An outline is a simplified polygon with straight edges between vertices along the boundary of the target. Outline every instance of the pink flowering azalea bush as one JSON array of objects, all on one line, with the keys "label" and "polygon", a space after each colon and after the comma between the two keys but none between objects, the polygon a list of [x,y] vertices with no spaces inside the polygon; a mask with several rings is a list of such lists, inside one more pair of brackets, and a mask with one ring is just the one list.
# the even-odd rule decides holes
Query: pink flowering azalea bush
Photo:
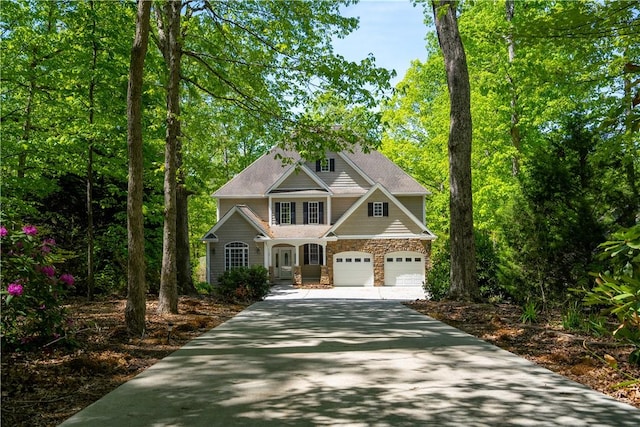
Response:
[{"label": "pink flowering azalea bush", "polygon": [[1,301],[1,312],[0,335],[3,347],[15,348],[33,345],[45,345],[67,335],[70,322],[65,312],[62,299],[67,292],[74,284],[74,277],[67,273],[59,274],[56,265],[62,262],[63,258],[57,253],[55,240],[49,238],[41,239],[35,226],[26,225],[20,229],[9,230],[4,226],[0,226],[0,261],[2,274],[0,291]]}]

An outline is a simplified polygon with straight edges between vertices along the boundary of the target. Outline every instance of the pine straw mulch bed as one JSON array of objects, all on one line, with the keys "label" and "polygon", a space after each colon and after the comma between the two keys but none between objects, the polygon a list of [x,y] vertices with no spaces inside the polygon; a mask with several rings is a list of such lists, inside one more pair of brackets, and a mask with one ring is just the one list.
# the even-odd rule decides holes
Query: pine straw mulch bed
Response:
[{"label": "pine straw mulch bed", "polygon": [[[522,310],[519,306],[508,304],[475,304],[441,301],[437,302],[419,300],[405,305],[413,309],[457,328],[560,374],[619,400],[640,408],[640,366],[629,364],[628,356],[634,347],[622,344],[609,337],[594,337],[577,332],[564,330],[562,326],[562,313],[558,310],[551,310],[541,314],[535,324],[523,324],[520,318]],[[619,385],[634,379],[637,383],[627,386]]]},{"label": "pine straw mulch bed", "polygon": [[[147,330],[144,337],[130,339],[124,324],[124,310],[127,300],[118,298],[105,298],[90,302],[84,299],[77,299],[70,302],[68,308],[78,332],[75,338],[79,345],[73,348],[51,346],[39,351],[2,353],[1,362],[1,378],[2,390],[1,425],[33,427],[55,426],[160,360],[204,332],[226,321],[244,309],[246,305],[220,303],[209,297],[180,297],[179,302],[179,314],[162,316],[156,314],[157,300],[150,299],[147,303]],[[168,322],[173,322],[173,330],[168,341]]]},{"label": "pine straw mulch bed", "polygon": [[[55,426],[166,356],[197,336],[229,319],[244,309],[245,305],[222,304],[209,297],[181,297],[179,307],[180,315],[161,317],[154,312],[158,301],[150,300],[147,305],[147,335],[143,338],[129,339],[124,326],[124,309],[126,300],[118,298],[105,298],[91,302],[81,299],[72,301],[68,308],[74,319],[79,332],[76,338],[80,347],[69,349],[51,346],[41,351],[2,353],[2,405],[1,420],[3,425],[36,427]],[[418,311],[440,320],[533,361],[583,384],[640,408],[640,385],[617,388],[613,386],[627,379],[621,371],[635,378],[640,378],[640,368],[631,366],[626,361],[631,348],[621,346],[609,339],[585,336],[561,330],[559,313],[549,313],[536,325],[523,325],[520,320],[521,308],[512,305],[468,304],[445,302],[417,301],[406,305]],[[618,369],[613,369],[602,360],[606,357],[612,357],[618,362]],[[170,339],[167,343],[167,324],[170,320],[175,325]]]}]

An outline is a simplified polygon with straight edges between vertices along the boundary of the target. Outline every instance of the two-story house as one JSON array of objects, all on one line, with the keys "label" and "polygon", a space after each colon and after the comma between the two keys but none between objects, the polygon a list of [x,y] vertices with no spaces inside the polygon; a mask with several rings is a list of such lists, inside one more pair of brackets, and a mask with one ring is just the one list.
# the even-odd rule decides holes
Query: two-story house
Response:
[{"label": "two-story house", "polygon": [[[425,225],[425,198],[429,191],[378,151],[328,152],[325,158],[314,162],[303,161],[296,153],[283,151],[276,148],[261,157],[213,194],[217,201],[218,221],[202,239],[206,245],[207,281],[213,284],[225,270],[240,266],[262,265],[268,269],[271,283],[287,282],[296,284],[313,282],[338,286],[422,286],[430,261],[431,241],[436,238]],[[283,164],[280,156],[294,159],[293,164]]]}]

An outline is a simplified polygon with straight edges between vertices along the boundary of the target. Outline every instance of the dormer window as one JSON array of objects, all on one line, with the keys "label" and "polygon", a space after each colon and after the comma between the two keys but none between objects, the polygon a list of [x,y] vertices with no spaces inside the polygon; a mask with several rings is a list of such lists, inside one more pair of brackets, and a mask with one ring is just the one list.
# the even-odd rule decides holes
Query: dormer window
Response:
[{"label": "dormer window", "polygon": [[325,159],[317,160],[316,163],[316,172],[334,172],[335,170],[335,159],[333,158],[323,158]]}]

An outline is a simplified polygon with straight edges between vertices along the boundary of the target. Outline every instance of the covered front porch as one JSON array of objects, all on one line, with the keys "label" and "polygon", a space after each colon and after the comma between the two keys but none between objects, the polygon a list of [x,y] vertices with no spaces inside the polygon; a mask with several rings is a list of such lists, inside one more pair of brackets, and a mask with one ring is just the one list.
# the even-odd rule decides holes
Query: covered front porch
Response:
[{"label": "covered front porch", "polygon": [[300,239],[272,240],[262,240],[264,248],[264,264],[268,269],[271,283],[278,284],[289,284],[298,285],[312,283],[317,283],[325,285],[329,285],[329,273],[327,265],[326,251],[327,239]]}]

